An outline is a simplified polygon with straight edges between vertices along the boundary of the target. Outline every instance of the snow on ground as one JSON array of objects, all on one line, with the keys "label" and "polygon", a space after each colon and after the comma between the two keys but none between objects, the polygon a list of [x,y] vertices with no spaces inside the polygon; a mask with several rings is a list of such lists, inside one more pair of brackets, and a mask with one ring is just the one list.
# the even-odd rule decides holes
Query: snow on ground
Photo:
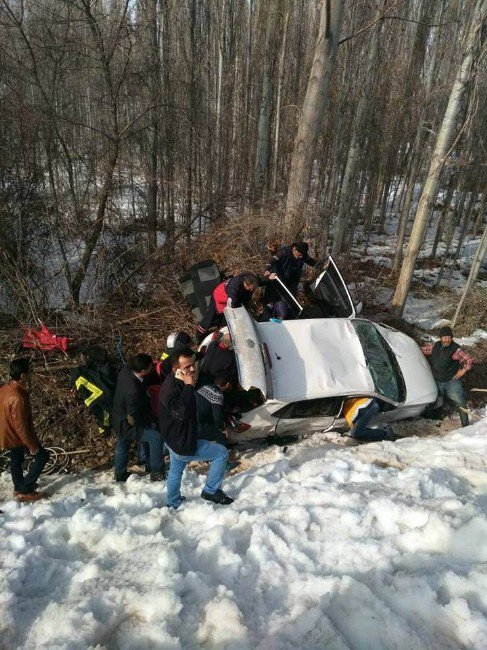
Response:
[{"label": "snow on ground", "polygon": [[165,487],[133,475],[125,486],[112,483],[111,473],[87,473],[50,479],[51,500],[24,506],[10,499],[10,481],[5,473],[0,478],[3,514],[0,518],[1,569],[0,578],[0,648],[48,649],[197,648],[282,650],[299,648],[364,649],[487,648],[487,489],[487,421],[486,417],[475,425],[446,435],[348,447],[333,445],[319,435],[287,448],[275,446],[255,454],[253,467],[226,480],[225,489],[237,499],[231,507],[216,507],[198,498],[205,477],[188,471],[182,484],[188,500],[177,513],[165,509]]}]

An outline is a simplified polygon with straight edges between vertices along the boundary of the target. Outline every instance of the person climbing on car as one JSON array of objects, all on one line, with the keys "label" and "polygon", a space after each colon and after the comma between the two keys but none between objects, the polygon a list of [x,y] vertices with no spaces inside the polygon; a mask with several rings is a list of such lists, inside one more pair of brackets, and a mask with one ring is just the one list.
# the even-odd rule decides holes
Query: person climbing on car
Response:
[{"label": "person climbing on car", "polygon": [[198,426],[195,384],[195,356],[191,349],[176,351],[172,357],[173,370],[162,386],[159,399],[159,422],[160,430],[170,454],[170,465],[167,482],[167,507],[177,510],[185,499],[180,492],[182,475],[187,464],[191,461],[210,461],[210,467],[206,482],[201,495],[203,499],[221,505],[230,505],[234,500],[223,492],[221,488],[227,464],[228,450],[225,446],[198,437]]},{"label": "person climbing on car", "polygon": [[242,306],[248,307],[254,291],[260,286],[266,285],[269,281],[273,281],[277,276],[274,272],[267,273],[265,277],[259,277],[253,273],[243,272],[228,279],[219,284],[214,290],[206,314],[197,326],[196,338],[199,343],[205,338],[211,328],[220,326],[223,320],[223,312],[226,306],[237,308]]},{"label": "person climbing on car", "polygon": [[376,398],[364,397],[352,397],[345,401],[343,407],[343,415],[349,424],[350,430],[349,435],[354,439],[365,442],[382,441],[384,440],[395,441],[395,436],[391,427],[387,424],[381,424],[373,428],[368,426],[375,416],[384,410],[384,403],[380,400]]},{"label": "person climbing on car", "polygon": [[473,358],[460,347],[453,339],[453,332],[450,327],[446,326],[439,329],[439,339],[436,343],[423,345],[421,349],[424,355],[428,357],[434,378],[437,384],[439,396],[453,404],[460,416],[461,426],[466,427],[469,423],[466,395],[461,379],[473,366]]},{"label": "person climbing on car", "polygon": [[[273,273],[280,279],[293,296],[296,296],[302,273],[304,264],[313,267],[316,265],[317,261],[309,255],[309,244],[303,241],[299,241],[294,243],[290,246],[283,247],[274,254],[266,266],[264,275],[270,277]],[[286,303],[279,294],[275,285],[268,284],[265,289],[264,296],[264,310],[260,320],[269,320],[273,315],[283,319],[289,318],[289,309]]]}]

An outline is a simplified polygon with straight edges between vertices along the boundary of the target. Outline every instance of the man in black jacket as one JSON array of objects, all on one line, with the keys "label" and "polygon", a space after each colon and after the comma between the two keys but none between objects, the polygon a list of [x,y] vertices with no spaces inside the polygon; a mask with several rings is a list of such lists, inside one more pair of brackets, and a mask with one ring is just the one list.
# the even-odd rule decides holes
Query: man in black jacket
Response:
[{"label": "man in black jacket", "polygon": [[234,501],[221,490],[228,457],[228,450],[220,444],[197,438],[197,411],[195,389],[195,357],[192,349],[177,351],[173,357],[173,370],[162,386],[159,399],[159,420],[160,430],[170,454],[170,467],[167,482],[167,506],[176,510],[184,499],[181,495],[180,490],[183,471],[191,460],[210,461],[210,468],[205,486],[201,494],[203,499],[222,505],[228,505]]},{"label": "man in black jacket", "polygon": [[257,276],[253,273],[245,272],[236,275],[220,283],[214,290],[206,313],[198,325],[196,335],[196,339],[199,343],[204,339],[208,332],[212,327],[219,327],[223,321],[223,312],[226,306],[237,308],[243,306],[246,308],[249,306],[253,293],[259,286],[263,286],[276,279],[275,273],[267,273],[266,276]]},{"label": "man in black jacket", "polygon": [[107,437],[111,434],[111,419],[117,375],[115,367],[109,362],[107,351],[98,345],[94,345],[87,352],[85,365],[76,367],[71,374],[71,382],[78,394],[97,421],[99,433]]},{"label": "man in black jacket", "polygon": [[468,416],[466,395],[460,378],[473,367],[473,358],[460,347],[453,339],[453,333],[450,327],[446,326],[439,329],[440,340],[433,344],[422,345],[421,350],[429,359],[433,375],[437,384],[439,396],[452,403],[459,413],[462,427],[468,426],[469,422]]},{"label": "man in black jacket", "polygon": [[137,354],[132,360],[130,367],[124,366],[118,376],[115,392],[112,421],[117,440],[115,448],[115,481],[124,483],[128,477],[127,466],[130,446],[133,441],[142,442],[149,458],[150,476],[151,481],[165,480],[165,473],[163,455],[163,439],[160,433],[156,428],[152,428],[152,414],[150,401],[143,379],[148,376],[152,368],[152,358],[146,354]]},{"label": "man in black jacket", "polygon": [[[309,245],[305,242],[301,241],[282,248],[275,254],[267,264],[265,270],[265,275],[270,276],[276,274],[293,296],[296,296],[300,282],[304,264],[314,267],[316,264],[316,260],[309,256]],[[268,320],[277,309],[279,318],[287,318],[289,309],[286,309],[286,304],[277,292],[276,287],[272,284],[267,284],[264,295],[264,311],[262,320]]]}]

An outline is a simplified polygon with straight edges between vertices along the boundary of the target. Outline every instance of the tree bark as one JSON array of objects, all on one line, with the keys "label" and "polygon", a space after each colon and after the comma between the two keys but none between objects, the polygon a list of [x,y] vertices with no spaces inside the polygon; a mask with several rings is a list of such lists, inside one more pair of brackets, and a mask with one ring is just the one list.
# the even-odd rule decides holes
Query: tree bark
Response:
[{"label": "tree bark", "polygon": [[297,132],[294,144],[286,204],[285,227],[287,231],[292,232],[297,212],[303,208],[307,200],[311,181],[317,139],[323,122],[323,118],[329,99],[329,86],[334,67],[340,34],[344,7],[344,0],[324,0],[322,4],[319,31],[312,66]]},{"label": "tree bark", "polygon": [[269,166],[271,133],[271,121],[273,86],[274,56],[275,52],[276,30],[278,19],[278,0],[269,0],[266,32],[265,53],[264,52],[265,61],[263,74],[261,99],[254,173],[253,194],[253,201],[254,205],[258,204],[262,199]]},{"label": "tree bark", "polygon": [[487,252],[487,227],[485,227],[483,235],[475,256],[472,265],[467,282],[462,293],[462,295],[451,323],[452,327],[455,327],[467,296],[476,280],[480,269]]}]

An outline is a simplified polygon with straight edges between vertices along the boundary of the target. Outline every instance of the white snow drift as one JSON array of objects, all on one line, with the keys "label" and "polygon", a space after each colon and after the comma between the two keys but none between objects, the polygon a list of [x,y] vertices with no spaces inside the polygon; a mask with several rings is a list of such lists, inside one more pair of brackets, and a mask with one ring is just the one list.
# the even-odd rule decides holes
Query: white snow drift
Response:
[{"label": "white snow drift", "polygon": [[300,648],[363,649],[487,648],[487,567],[486,477],[487,419],[469,428],[443,437],[335,448],[321,433],[285,451],[277,446],[253,456],[254,468],[228,479],[224,488],[238,499],[230,508],[215,507],[199,498],[203,477],[189,471],[182,483],[189,501],[175,514],[165,508],[165,487],[134,476],[123,487],[112,483],[110,473],[62,477],[51,483],[51,501],[22,506],[10,499],[10,481],[5,473],[0,481],[4,515],[0,515],[1,574],[0,595],[0,647],[12,649],[161,648],[295,649]]}]

